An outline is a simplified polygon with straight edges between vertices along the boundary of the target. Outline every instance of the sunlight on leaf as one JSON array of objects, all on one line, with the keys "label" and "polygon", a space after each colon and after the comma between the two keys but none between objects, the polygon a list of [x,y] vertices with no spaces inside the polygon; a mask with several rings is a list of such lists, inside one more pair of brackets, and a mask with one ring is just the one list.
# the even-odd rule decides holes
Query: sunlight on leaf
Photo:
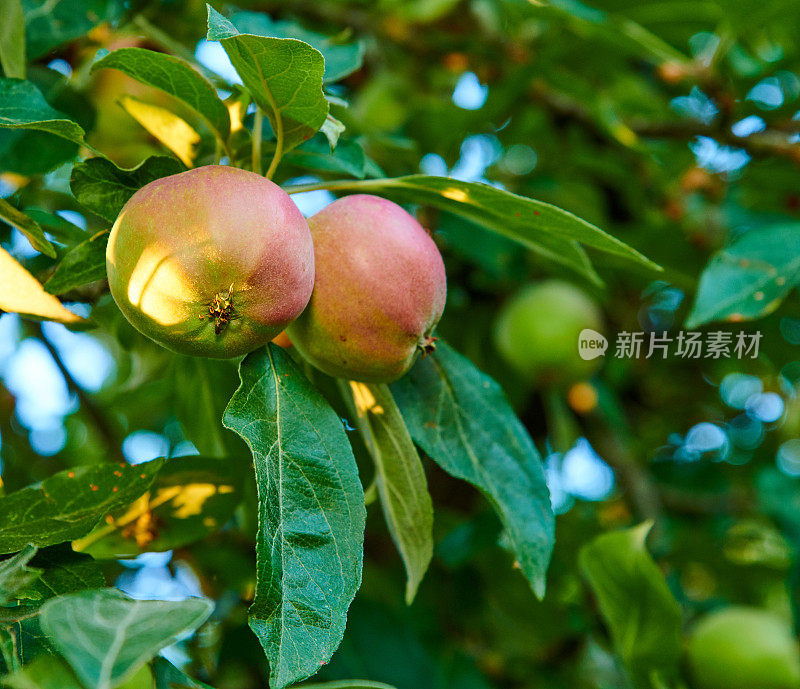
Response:
[{"label": "sunlight on leaf", "polygon": [[21,265],[6,251],[0,247],[0,311],[18,313],[40,319],[56,321],[66,324],[84,323],[84,319],[65,308],[56,297],[46,292],[43,286]]},{"label": "sunlight on leaf", "polygon": [[129,96],[121,98],[121,106],[150,133],[176,154],[181,161],[188,167],[192,167],[196,152],[196,147],[200,140],[200,135],[185,120],[164,108],[146,103]]},{"label": "sunlight on leaf", "polygon": [[0,0],[0,64],[6,77],[24,79],[26,70],[25,29],[25,20],[20,0]]},{"label": "sunlight on leaf", "polygon": [[224,525],[230,518],[240,499],[242,475],[247,467],[230,459],[224,462],[217,459],[197,456],[186,456],[166,460],[151,488],[134,502],[118,510],[107,512],[104,522],[87,535],[73,543],[74,549],[101,558],[137,555],[143,551],[158,552],[173,549],[201,539]]},{"label": "sunlight on leaf", "polygon": [[[406,603],[411,603],[429,565],[433,550],[433,508],[422,463],[388,386],[351,381],[349,385],[359,428],[376,467],[376,483],[388,528],[402,558],[407,572]],[[343,393],[347,389],[342,385]]]}]

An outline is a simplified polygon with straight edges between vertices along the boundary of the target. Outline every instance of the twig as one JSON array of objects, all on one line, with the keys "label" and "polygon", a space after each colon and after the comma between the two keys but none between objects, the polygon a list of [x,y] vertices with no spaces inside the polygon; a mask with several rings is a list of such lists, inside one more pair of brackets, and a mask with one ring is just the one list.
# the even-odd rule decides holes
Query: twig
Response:
[{"label": "twig", "polygon": [[81,406],[92,420],[97,430],[106,443],[114,461],[126,462],[121,450],[121,445],[117,435],[105,415],[96,405],[74,378],[64,363],[57,349],[43,332],[40,324],[36,323],[32,327],[47,349],[65,380],[69,389],[77,395]]},{"label": "twig", "polygon": [[265,176],[271,180],[283,155],[284,141],[284,131],[282,118],[276,109],[277,116],[274,117],[275,123],[276,146],[271,163]]},{"label": "twig", "polygon": [[[722,143],[742,148],[754,157],[767,157],[776,155],[788,158],[796,162],[800,162],[800,145],[791,141],[790,136],[793,130],[784,123],[777,128],[746,136],[737,136],[726,126],[713,125],[690,121],[670,122],[656,122],[641,120],[633,120],[624,123],[632,132],[642,138],[692,139],[698,136],[707,136]],[[596,119],[590,110],[579,102],[566,95],[552,91],[540,80],[532,85],[530,92],[533,98],[555,114],[579,123],[604,139],[609,139],[609,133]]]},{"label": "twig", "polygon": [[[260,108],[256,107],[252,137],[252,171],[260,175],[262,172],[261,160],[262,140],[263,113]],[[272,171],[272,166],[269,167]]]}]

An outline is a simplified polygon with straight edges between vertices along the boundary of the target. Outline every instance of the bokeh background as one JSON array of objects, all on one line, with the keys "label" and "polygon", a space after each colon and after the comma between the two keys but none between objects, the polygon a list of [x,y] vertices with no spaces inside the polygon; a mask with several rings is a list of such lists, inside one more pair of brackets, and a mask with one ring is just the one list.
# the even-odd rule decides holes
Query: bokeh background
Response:
[{"label": "bokeh background", "polygon": [[[800,58],[797,40],[800,4],[789,0],[634,1],[630,0],[426,0],[286,2],[240,2],[238,6],[308,27],[342,41],[363,40],[365,65],[334,88],[344,103],[332,110],[348,127],[345,138],[388,176],[418,172],[483,182],[564,207],[629,243],[666,268],[660,275],[594,257],[602,286],[465,221],[424,208],[413,209],[432,231],[446,259],[449,281],[448,305],[438,333],[501,383],[542,453],[557,520],[557,543],[544,602],[537,602],[502,545],[499,522],[483,498],[426,462],[436,513],[436,552],[431,570],[411,608],[403,604],[403,572],[377,508],[370,508],[364,586],[353,607],[345,642],[321,677],[369,677],[407,689],[513,687],[625,687],[627,682],[576,563],[576,551],[596,533],[650,519],[656,523],[649,544],[684,610],[686,625],[708,610],[730,602],[760,606],[797,621],[800,530],[800,316],[796,289],[762,319],[702,328],[763,333],[758,359],[620,359],[610,350],[586,376],[521,376],[494,344],[499,312],[527,284],[558,278],[595,303],[610,341],[621,331],[679,331],[691,306],[700,273],[713,253],[752,229],[800,222]],[[131,463],[196,453],[176,410],[193,383],[175,371],[175,357],[141,337],[122,320],[101,283],[67,296],[71,308],[101,324],[87,333],[0,315],[0,456],[4,491],[10,492],[64,468],[121,457]],[[40,47],[33,75],[53,103],[85,122],[90,142],[120,165],[131,166],[165,149],[122,109],[118,100],[128,92],[156,103],[163,97],[111,70],[89,75],[88,68],[98,51],[128,45],[173,51],[177,45],[230,82],[238,80],[219,44],[206,42],[203,2],[114,2],[56,3],[48,21],[61,22],[65,41]],[[133,596],[179,598],[206,592],[225,610],[201,635],[169,650],[170,657],[222,689],[264,686],[264,656],[246,625],[244,599],[254,583],[251,544],[235,532],[218,534],[184,552],[150,554],[118,564],[116,585]],[[100,230],[104,222],[80,209],[69,193],[70,150],[43,179],[28,176],[25,148],[0,138],[0,192],[53,222]],[[0,225],[0,244],[44,280],[47,276],[38,256],[16,230]],[[287,163],[280,168],[280,183],[306,183],[337,176]],[[325,190],[292,197],[309,216],[336,198]],[[235,368],[222,365],[217,390],[222,406],[236,384]],[[576,356],[575,338],[550,345]]]}]

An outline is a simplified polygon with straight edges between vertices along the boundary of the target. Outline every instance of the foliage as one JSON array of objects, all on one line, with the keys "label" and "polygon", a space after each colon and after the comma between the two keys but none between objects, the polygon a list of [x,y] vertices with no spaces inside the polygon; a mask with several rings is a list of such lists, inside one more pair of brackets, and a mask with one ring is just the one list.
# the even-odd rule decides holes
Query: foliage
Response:
[{"label": "foliage", "polygon": [[[800,267],[798,2],[781,1],[521,0],[242,1],[239,6],[163,0],[0,0],[0,554],[0,685],[25,689],[199,688],[462,689],[696,689],[684,646],[703,622],[742,606],[776,622],[792,668],[798,663],[793,629],[800,620],[797,566],[800,543],[800,316],[796,313]],[[134,192],[155,180],[210,163],[250,169],[279,183],[308,214],[341,193],[375,194],[402,203],[431,232],[448,266],[448,301],[435,350],[392,385],[335,380],[313,369],[285,339],[229,362],[172,355],[131,328],[107,292],[106,247],[109,230]],[[530,284],[564,280],[602,306],[604,326],[585,324],[609,346],[580,379],[528,379],[508,364],[491,336],[502,308]],[[678,344],[689,329],[729,347],[728,356],[652,350],[655,334]],[[614,336],[642,332],[640,356],[615,353]],[[759,337],[760,350],[738,357],[733,345],[745,335]],[[555,330],[567,316],[550,308],[536,331]],[[721,676],[744,677],[729,659]]]}]

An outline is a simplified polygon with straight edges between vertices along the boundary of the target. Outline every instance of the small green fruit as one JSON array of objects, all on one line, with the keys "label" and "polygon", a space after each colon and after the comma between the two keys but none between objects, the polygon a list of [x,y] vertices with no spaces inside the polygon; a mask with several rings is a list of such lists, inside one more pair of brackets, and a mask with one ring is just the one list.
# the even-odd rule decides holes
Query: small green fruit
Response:
[{"label": "small green fruit", "polygon": [[124,207],[111,230],[107,252],[107,270],[111,293],[123,314],[140,332],[173,351],[192,355],[221,358],[240,356],[266,343],[281,332],[305,308],[313,288],[314,258],[311,236],[305,219],[286,193],[279,186],[252,172],[225,166],[206,166],[154,181],[137,191]]},{"label": "small green fruit", "polygon": [[601,330],[601,315],[595,303],[579,289],[568,283],[555,279],[523,287],[502,309],[495,325],[494,336],[496,348],[509,365],[532,382],[565,384],[588,377],[598,366],[599,359],[583,360],[578,353],[579,335],[583,329]]},{"label": "small green fruit", "polygon": [[800,685],[800,652],[789,625],[779,617],[764,610],[744,607],[731,607],[709,614],[699,622],[690,635],[688,645],[688,659],[691,673],[696,689],[798,689]]},{"label": "small green fruit", "polygon": [[422,226],[400,206],[380,197],[368,195],[352,195],[338,200],[309,219],[315,252],[316,274],[314,290],[308,308],[287,330],[292,343],[309,362],[322,371],[336,377],[367,382],[392,382],[409,370],[418,353],[432,348],[434,339],[431,334],[442,314],[446,297],[446,280],[444,264],[436,245]]}]

